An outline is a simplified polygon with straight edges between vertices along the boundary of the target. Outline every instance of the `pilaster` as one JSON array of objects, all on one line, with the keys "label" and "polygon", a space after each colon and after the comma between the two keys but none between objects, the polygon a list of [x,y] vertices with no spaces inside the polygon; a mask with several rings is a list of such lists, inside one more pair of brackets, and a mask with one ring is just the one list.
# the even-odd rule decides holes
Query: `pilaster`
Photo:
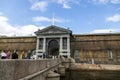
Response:
[{"label": "pilaster", "polygon": [[62,49],[63,45],[63,39],[64,38],[60,37],[60,41],[59,45],[60,43],[59,55],[61,55],[62,54],[63,48]]},{"label": "pilaster", "polygon": [[46,50],[46,38],[44,36],[43,41],[43,52],[47,51]]},{"label": "pilaster", "polygon": [[70,37],[67,37],[67,56],[70,57]]},{"label": "pilaster", "polygon": [[39,38],[37,36],[37,40],[36,49],[36,55],[38,55],[39,45]]}]

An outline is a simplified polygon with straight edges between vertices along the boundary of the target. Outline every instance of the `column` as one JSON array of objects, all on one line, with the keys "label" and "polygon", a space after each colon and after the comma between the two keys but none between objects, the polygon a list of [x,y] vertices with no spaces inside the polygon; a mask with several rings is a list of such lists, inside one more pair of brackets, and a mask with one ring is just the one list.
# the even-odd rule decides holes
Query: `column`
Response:
[{"label": "column", "polygon": [[67,49],[69,52],[70,48],[70,39],[71,38],[67,37]]},{"label": "column", "polygon": [[39,45],[39,38],[37,38],[36,50],[36,55],[38,55]]},{"label": "column", "polygon": [[67,37],[67,50],[68,54],[67,54],[69,58],[70,56],[70,39],[71,38]]},{"label": "column", "polygon": [[46,38],[43,38],[43,52],[47,51],[46,50]]},{"label": "column", "polygon": [[60,37],[60,47],[59,51],[60,55],[62,54],[62,50],[63,44],[62,37]]},{"label": "column", "polygon": [[39,50],[39,38],[37,38],[36,50]]}]

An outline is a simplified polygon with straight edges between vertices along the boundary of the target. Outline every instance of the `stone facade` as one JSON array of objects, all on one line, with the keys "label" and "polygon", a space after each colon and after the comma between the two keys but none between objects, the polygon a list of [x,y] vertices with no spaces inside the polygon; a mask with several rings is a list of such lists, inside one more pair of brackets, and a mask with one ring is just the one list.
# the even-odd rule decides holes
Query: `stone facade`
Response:
[{"label": "stone facade", "polygon": [[75,58],[76,60],[76,61],[80,62],[93,63],[103,63],[108,64],[113,63],[120,64],[120,34],[118,33],[112,33],[108,34],[95,34],[79,35],[73,35],[72,39],[71,40],[71,56]]},{"label": "stone facade", "polygon": [[21,36],[17,37],[7,37],[3,36],[5,37],[0,37],[0,50],[6,50],[4,51],[8,50],[12,50],[11,51],[15,50],[26,51],[31,50],[35,50],[36,48],[36,36],[31,36],[19,37]]},{"label": "stone facade", "polygon": [[[70,55],[68,56],[74,57],[77,62],[94,63],[102,63],[109,64],[113,63],[116,64],[120,64],[120,33],[116,33],[98,34],[82,34],[84,35],[78,34],[72,34],[70,31],[70,34],[62,33],[57,33],[59,34],[53,33],[54,32],[48,34],[49,31],[50,33],[50,28],[53,32],[54,31],[51,25],[50,27],[46,29],[46,28],[40,32],[41,33],[36,35],[38,36],[34,36],[18,37],[0,37],[0,50],[32,50],[41,51],[41,53],[43,53],[47,50],[45,49],[51,46],[48,46],[48,44],[51,40],[57,41],[58,45],[57,50],[59,50],[59,53],[57,54],[62,54],[67,53]],[[63,42],[63,40],[66,36],[67,45],[65,46],[67,46],[66,50],[64,50],[61,43]],[[44,46],[41,50],[37,48],[39,47],[38,46],[37,41],[41,38],[43,39],[43,42],[41,42],[38,44],[42,44],[42,46]],[[58,31],[57,32],[61,31],[63,32],[68,29],[64,29],[63,31],[63,27],[62,29],[57,27]],[[46,44],[47,47],[46,48],[44,44]],[[46,32],[44,35],[43,32]],[[69,30],[68,31],[69,33]],[[39,53],[38,54],[39,56]]]},{"label": "stone facade", "polygon": [[48,27],[41,30],[36,31],[35,33],[37,36],[37,41],[36,50],[36,54],[41,57],[43,57],[43,54],[47,55],[47,57],[52,57],[50,56],[57,57],[63,56],[66,57],[70,57],[70,39],[72,32],[71,30],[58,27],[54,25],[52,25]]}]

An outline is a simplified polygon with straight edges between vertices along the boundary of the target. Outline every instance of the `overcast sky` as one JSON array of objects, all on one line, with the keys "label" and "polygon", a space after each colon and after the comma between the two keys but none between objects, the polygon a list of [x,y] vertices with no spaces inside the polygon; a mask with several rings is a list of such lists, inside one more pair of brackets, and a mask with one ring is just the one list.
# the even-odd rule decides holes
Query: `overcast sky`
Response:
[{"label": "overcast sky", "polygon": [[0,35],[14,36],[15,35],[21,36],[30,35],[34,35],[34,32],[38,30],[38,29],[42,29],[51,25],[52,25],[51,21],[54,14],[55,21],[55,25],[59,27],[66,28],[70,28],[73,32],[75,34],[80,34],[99,33],[104,33],[115,32],[120,33],[120,0],[0,0]]}]

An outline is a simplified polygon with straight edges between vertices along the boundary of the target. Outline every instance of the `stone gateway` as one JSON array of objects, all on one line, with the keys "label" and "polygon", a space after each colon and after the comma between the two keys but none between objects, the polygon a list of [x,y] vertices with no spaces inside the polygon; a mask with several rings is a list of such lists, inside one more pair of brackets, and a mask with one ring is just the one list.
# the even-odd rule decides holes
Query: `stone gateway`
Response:
[{"label": "stone gateway", "polygon": [[70,37],[72,33],[73,32],[68,29],[64,29],[53,25],[51,26],[50,26],[44,29],[36,31],[35,33],[37,36],[37,41],[36,52],[38,56],[42,56],[43,54],[44,53],[49,56],[61,56],[70,57]]}]

